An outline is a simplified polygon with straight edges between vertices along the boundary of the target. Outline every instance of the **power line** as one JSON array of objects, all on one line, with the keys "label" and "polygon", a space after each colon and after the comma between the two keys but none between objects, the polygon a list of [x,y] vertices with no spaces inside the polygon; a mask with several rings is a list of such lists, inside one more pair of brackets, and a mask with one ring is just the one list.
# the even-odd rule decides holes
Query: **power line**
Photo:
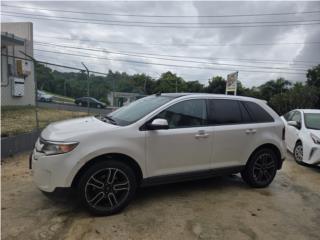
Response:
[{"label": "power line", "polygon": [[311,20],[316,22],[298,23],[276,24],[272,24],[250,25],[236,25],[214,26],[184,26],[164,25],[166,24],[160,25],[146,25],[138,24],[140,25],[130,24],[123,24],[119,23],[97,22],[93,22],[79,21],[75,19],[71,18],[53,17],[39,17],[35,15],[29,16],[24,16],[19,13],[15,14],[11,14],[3,13],[2,11],[1,15],[8,16],[30,19],[37,19],[49,21],[70,22],[77,23],[81,23],[99,25],[113,26],[130,27],[138,27],[155,28],[153,27],[160,28],[183,28],[181,29],[192,28],[197,29],[202,28],[206,29],[225,28],[245,28],[266,27],[270,27],[293,26],[308,26],[320,24],[320,20]]},{"label": "power line", "polygon": [[228,71],[232,71],[236,70],[246,72],[255,72],[268,73],[297,74],[302,74],[304,75],[306,73],[294,72],[275,72],[256,70],[236,69],[222,69],[209,67],[193,66],[182,65],[170,64],[154,63],[138,61],[128,60],[122,59],[118,59],[102,57],[94,57],[86,55],[74,54],[71,53],[50,51],[45,50],[45,51],[50,52],[57,54],[67,55],[80,57],[89,58],[101,59],[106,60],[115,61],[132,63],[137,64],[154,65],[161,66],[174,67],[183,68],[202,69],[211,70]]},{"label": "power line", "polygon": [[51,18],[68,19],[74,20],[89,21],[100,22],[109,23],[128,24],[132,25],[139,24],[147,24],[154,25],[152,24],[161,25],[214,25],[231,25],[252,24],[272,24],[293,23],[300,23],[319,22],[320,20],[320,19],[300,20],[296,20],[274,21],[262,21],[240,22],[160,22],[138,21],[118,21],[101,19],[85,18],[68,17],[60,16],[56,16],[52,17],[47,15],[41,15],[37,14],[37,15],[33,14],[17,12],[7,11],[1,11],[4,13],[15,14],[31,16]]},{"label": "power line", "polygon": [[52,36],[46,36],[38,35],[39,38],[45,38],[71,41],[90,42],[105,43],[109,44],[138,45],[145,45],[166,46],[207,46],[220,47],[227,46],[225,47],[234,46],[255,46],[276,45],[303,45],[316,44],[320,44],[320,42],[282,42],[260,43],[237,43],[233,44],[211,43],[213,44],[207,43],[194,42],[182,43],[154,43],[132,42],[128,42],[110,41],[96,40],[90,39],[68,38]]},{"label": "power line", "polygon": [[[75,67],[54,63],[43,61],[37,60],[37,62],[42,64],[49,65],[53,66],[60,67],[73,70],[83,71],[83,72],[87,70]],[[25,58],[11,55],[5,54],[1,54],[1,56],[9,57],[17,59],[26,60],[24,61],[29,61],[33,62],[32,60]],[[108,76],[108,75],[109,74],[96,71],[90,71],[92,70],[88,71],[91,73],[95,73],[96,74]]]},{"label": "power line", "polygon": [[130,14],[108,13],[95,12],[79,11],[75,11],[60,9],[59,9],[38,8],[21,6],[3,4],[2,6],[13,8],[31,9],[34,10],[43,10],[55,12],[63,12],[67,13],[86,14],[94,15],[109,16],[115,16],[136,17],[149,17],[153,18],[157,17],[170,18],[170,17],[175,18],[205,18],[236,17],[241,17],[262,16],[271,16],[284,15],[288,15],[307,14],[320,13],[320,11],[318,10],[312,11],[290,12],[267,13],[245,14],[239,14],[217,15],[157,15],[135,14]]},{"label": "power line", "polygon": [[[211,61],[214,60],[218,60],[229,59],[227,58],[206,58],[198,57],[192,56],[194,57],[179,55],[170,55],[162,54],[148,53],[130,52],[126,52],[126,54],[133,54],[151,56],[171,57],[172,58],[185,58],[194,59],[207,60]],[[35,41],[36,44],[45,45],[46,45],[69,48],[86,50],[90,51],[103,52],[110,52],[111,54],[111,51],[101,48],[89,48],[79,47],[67,45],[63,45],[45,42],[41,42]],[[273,63],[280,62],[288,62],[290,61],[274,60],[265,60],[251,59],[252,60],[254,60],[264,62],[275,62]],[[316,62],[309,62],[307,63],[312,63],[316,64]],[[301,62],[307,62],[305,61],[298,61]],[[122,52],[117,52],[120,53],[124,53]],[[250,59],[246,59],[246,60],[250,60]]]},{"label": "power line", "polygon": [[[192,63],[204,64],[215,65],[229,66],[236,67],[241,67],[258,68],[263,69],[282,70],[305,70],[303,69],[281,68],[275,67],[258,66],[248,65],[233,64],[215,63],[211,62],[195,61],[191,60],[173,59],[161,57],[157,57],[143,56],[143,54],[133,54],[121,52],[117,52],[106,50],[91,49],[87,48],[74,47],[70,46],[71,47],[65,47],[67,48],[84,50],[89,51],[99,52],[108,53],[119,55],[129,56],[147,58],[161,60],[174,61]],[[50,44],[45,46],[56,46],[61,47],[60,45]],[[42,51],[47,51],[45,50],[39,49],[35,49],[35,50]]]}]

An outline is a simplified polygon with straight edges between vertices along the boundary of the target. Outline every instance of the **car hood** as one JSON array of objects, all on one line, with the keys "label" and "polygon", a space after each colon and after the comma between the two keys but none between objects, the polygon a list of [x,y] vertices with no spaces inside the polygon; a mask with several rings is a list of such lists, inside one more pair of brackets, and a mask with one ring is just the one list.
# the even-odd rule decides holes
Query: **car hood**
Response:
[{"label": "car hood", "polygon": [[75,141],[80,140],[84,135],[92,134],[103,131],[110,131],[120,127],[115,125],[114,125],[101,121],[94,117],[86,117],[80,118],[56,122],[49,125],[42,131],[41,136],[44,140],[59,141],[73,140]]}]

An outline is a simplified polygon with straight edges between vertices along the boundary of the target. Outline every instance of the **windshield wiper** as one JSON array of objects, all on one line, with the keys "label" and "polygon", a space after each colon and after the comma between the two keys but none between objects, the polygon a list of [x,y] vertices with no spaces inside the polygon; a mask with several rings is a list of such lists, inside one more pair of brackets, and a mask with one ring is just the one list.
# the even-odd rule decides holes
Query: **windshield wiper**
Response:
[{"label": "windshield wiper", "polygon": [[112,116],[105,115],[100,117],[102,117],[102,119],[106,119],[111,123],[115,125],[117,125],[117,124],[116,120],[111,117]]},{"label": "windshield wiper", "polygon": [[114,125],[118,125],[118,124],[112,117],[105,115],[104,115],[98,114],[100,115],[96,115],[95,117],[100,119],[101,121],[110,123]]}]

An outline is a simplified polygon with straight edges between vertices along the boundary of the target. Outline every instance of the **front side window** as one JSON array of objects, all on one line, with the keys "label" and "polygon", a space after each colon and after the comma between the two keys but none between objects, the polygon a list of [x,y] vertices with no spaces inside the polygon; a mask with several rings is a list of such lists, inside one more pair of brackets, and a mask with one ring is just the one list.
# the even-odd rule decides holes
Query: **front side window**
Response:
[{"label": "front side window", "polygon": [[301,113],[297,111],[296,111],[294,115],[292,117],[290,121],[296,121],[296,122],[301,124]]},{"label": "front side window", "polygon": [[239,104],[239,102],[235,100],[219,99],[210,99],[208,102],[208,112],[209,124],[214,125],[237,124],[242,123],[242,117],[241,110]]},{"label": "front side window", "polygon": [[156,96],[155,95],[151,96],[145,97],[133,102],[132,103],[117,110],[109,114],[108,117],[113,119],[118,125],[125,126],[133,123],[139,120],[159,107],[165,104],[173,99],[173,97],[165,96]]},{"label": "front side window", "polygon": [[287,113],[282,116],[284,117],[286,121],[290,121],[294,113],[294,111],[291,111]]},{"label": "front side window", "polygon": [[206,125],[207,120],[206,101],[203,99],[195,99],[191,100],[187,100],[182,102],[177,103],[158,114],[155,118],[162,118],[167,120],[169,125],[169,129],[180,128],[197,127]]},{"label": "front side window", "polygon": [[304,114],[305,124],[306,128],[311,129],[320,130],[320,113],[306,113]]}]

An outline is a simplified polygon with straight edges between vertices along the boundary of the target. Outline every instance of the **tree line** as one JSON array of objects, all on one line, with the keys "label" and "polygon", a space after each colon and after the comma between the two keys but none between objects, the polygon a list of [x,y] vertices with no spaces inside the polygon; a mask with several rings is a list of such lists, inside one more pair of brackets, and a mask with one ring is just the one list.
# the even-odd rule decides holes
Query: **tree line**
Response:
[{"label": "tree line", "polygon": [[[110,70],[105,77],[91,74],[89,78],[90,86],[90,96],[102,101],[108,103],[107,96],[110,91],[138,93],[142,95],[148,95],[160,92],[187,92],[206,93],[225,94],[226,80],[220,76],[214,76],[208,80],[208,84],[204,85],[198,81],[187,81],[173,73],[169,71],[161,74],[157,80],[148,75],[144,74],[135,74],[131,75],[124,72],[114,72]],[[248,88],[244,86],[238,80],[237,95],[253,97],[266,100],[273,109],[280,114],[282,114],[296,108],[320,108],[320,64],[308,70],[306,76],[308,81],[293,83],[283,78],[271,80],[259,86]],[[85,96],[87,95],[87,75],[83,72],[61,72],[50,68],[41,64],[36,65],[36,76],[38,85],[38,89],[47,91],[52,93],[66,96],[74,98]]]}]

